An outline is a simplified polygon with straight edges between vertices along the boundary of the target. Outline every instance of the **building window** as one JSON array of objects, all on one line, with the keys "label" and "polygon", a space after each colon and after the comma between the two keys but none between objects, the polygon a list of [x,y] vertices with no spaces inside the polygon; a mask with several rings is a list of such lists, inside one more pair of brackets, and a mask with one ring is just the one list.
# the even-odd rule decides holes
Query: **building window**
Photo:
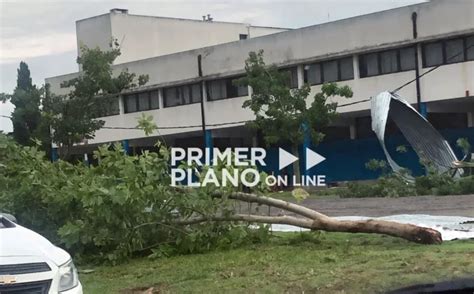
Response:
[{"label": "building window", "polygon": [[309,83],[311,85],[315,85],[330,82],[340,81],[353,79],[354,75],[353,66],[353,59],[354,58],[350,57],[345,58],[327,61],[324,62],[305,65],[304,70],[304,79],[305,83]]},{"label": "building window", "polygon": [[298,88],[297,68],[298,67],[291,67],[289,68],[285,68],[278,70],[282,73],[284,73],[288,75],[287,77],[286,84],[290,89],[293,89]]},{"label": "building window", "polygon": [[316,63],[314,64],[306,65],[304,69],[305,69],[305,83],[309,83],[311,85],[316,85],[321,84],[323,83],[321,69],[321,65],[320,63]]},{"label": "building window", "polygon": [[96,98],[98,99],[96,103],[96,112],[93,116],[97,118],[99,117],[103,117],[115,115],[119,115],[120,113],[118,96],[113,96],[111,97],[100,97]]},{"label": "building window", "polygon": [[443,64],[443,44],[440,42],[435,43],[425,44],[423,47],[424,67],[428,67],[435,66]]},{"label": "building window", "polygon": [[404,71],[415,69],[415,47],[406,47],[404,48],[399,48],[361,55],[359,58],[359,69],[361,78]]},{"label": "building window", "polygon": [[141,111],[145,111],[150,109],[149,93],[147,92],[143,92],[138,94],[138,110]]},{"label": "building window", "polygon": [[416,48],[414,47],[406,47],[408,48],[404,48],[400,49],[400,70],[403,71],[410,70],[414,70],[416,67],[415,56],[415,52]]},{"label": "building window", "polygon": [[380,55],[380,66],[381,74],[393,73],[398,71],[398,63],[397,50],[388,50],[390,51],[381,52]]},{"label": "building window", "polygon": [[453,63],[460,62],[464,61],[464,48],[463,39],[452,39],[454,40],[450,40],[446,41],[445,45],[446,55],[446,63]]},{"label": "building window", "polygon": [[338,80],[338,62],[335,60],[331,61],[324,62],[322,63],[323,71],[324,82],[333,82]]},{"label": "building window", "polygon": [[474,60],[474,36],[471,36],[466,38],[466,54],[467,60]]},{"label": "building window", "polygon": [[442,40],[434,42],[423,44],[423,67],[431,67],[446,64],[461,62],[465,61],[474,60],[474,36],[469,36],[462,38],[459,37],[452,39],[446,40]]},{"label": "building window", "polygon": [[239,40],[244,40],[248,39],[248,35],[246,34],[239,34]]},{"label": "building window", "polygon": [[202,98],[201,83],[194,83],[196,84],[191,84],[174,87],[165,88],[163,92],[164,107],[171,107],[175,106],[191,104],[200,102]]},{"label": "building window", "polygon": [[137,112],[138,111],[138,107],[137,94],[131,94],[124,96],[125,106],[125,113]]},{"label": "building window", "polygon": [[241,77],[235,77],[233,78],[228,78],[216,80],[208,81],[206,85],[208,100],[211,101],[244,96],[248,96],[248,87],[246,86],[235,85],[235,81]]},{"label": "building window", "polygon": [[159,107],[159,97],[158,90],[155,90],[150,92],[150,108],[153,109],[158,109]]},{"label": "building window", "polygon": [[125,113],[130,113],[140,111],[145,111],[159,108],[158,90],[154,90],[150,91],[124,95],[124,99]]},{"label": "building window", "polygon": [[343,58],[344,59],[339,59],[339,79],[340,81],[349,80],[354,78],[353,60],[352,55],[351,57]]}]

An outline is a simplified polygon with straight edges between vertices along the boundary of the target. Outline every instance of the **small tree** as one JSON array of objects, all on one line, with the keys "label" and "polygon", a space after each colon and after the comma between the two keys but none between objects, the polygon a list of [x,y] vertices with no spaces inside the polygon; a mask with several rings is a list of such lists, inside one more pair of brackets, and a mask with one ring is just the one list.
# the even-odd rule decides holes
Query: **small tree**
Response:
[{"label": "small tree", "polygon": [[42,88],[37,88],[34,84],[33,86],[28,65],[24,62],[20,62],[19,68],[17,71],[17,85],[13,93],[9,98],[11,102],[15,107],[11,118],[13,126],[13,137],[20,145],[30,145],[33,143],[32,139],[40,123],[41,115],[39,107],[42,96],[43,90]]},{"label": "small tree", "polygon": [[[309,136],[314,144],[320,143],[324,137],[322,130],[326,127],[336,118],[337,103],[328,101],[330,97],[338,96],[345,97],[352,97],[352,90],[347,86],[341,87],[334,83],[324,84],[320,93],[315,94],[311,102],[306,99],[311,93],[310,86],[306,84],[297,89],[290,89],[288,81],[289,77],[287,73],[279,70],[274,66],[267,66],[263,59],[263,49],[256,53],[251,51],[245,63],[246,76],[237,81],[240,85],[251,86],[252,90],[251,99],[245,101],[242,107],[251,109],[257,118],[250,125],[262,131],[266,143],[270,145],[278,143],[287,142],[291,143],[293,155],[298,156],[298,147],[303,141],[305,136]],[[295,176],[300,177],[298,163],[294,163],[293,167]]]},{"label": "small tree", "polygon": [[81,46],[81,55],[77,60],[78,64],[82,67],[82,71],[78,77],[62,83],[60,87],[73,88],[67,96],[61,96],[50,94],[47,98],[47,116],[52,130],[52,141],[58,145],[61,157],[66,158],[69,154],[72,146],[86,139],[93,139],[96,131],[104,125],[104,121],[97,119],[109,108],[112,103],[118,103],[117,96],[124,90],[143,85],[148,81],[148,75],[140,75],[136,82],[136,74],[124,70],[115,76],[112,71],[112,65],[114,61],[120,54],[120,48],[115,40],[110,46],[110,50],[102,51],[98,48],[91,49],[85,46]]}]

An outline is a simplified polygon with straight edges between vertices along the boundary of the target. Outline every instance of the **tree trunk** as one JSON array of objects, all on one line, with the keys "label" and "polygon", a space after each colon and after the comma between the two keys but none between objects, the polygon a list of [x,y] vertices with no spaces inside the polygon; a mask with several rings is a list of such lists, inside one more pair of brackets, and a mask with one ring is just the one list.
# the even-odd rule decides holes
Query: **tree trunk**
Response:
[{"label": "tree trunk", "polygon": [[[257,223],[276,224],[285,224],[313,230],[321,230],[333,232],[366,233],[370,233],[383,234],[402,238],[414,242],[424,244],[438,244],[442,243],[441,234],[436,230],[413,225],[381,220],[376,220],[344,221],[335,219],[301,205],[281,200],[268,197],[245,193],[236,192],[226,196],[231,199],[248,203],[255,203],[281,209],[299,216],[299,217],[288,215],[271,216],[244,214],[200,216],[195,216],[185,219],[177,219],[172,224],[187,225],[210,221],[241,221]],[[219,192],[214,192],[213,197],[223,197],[223,193]]]},{"label": "tree trunk", "polygon": [[[292,164],[293,170],[294,179],[293,184],[298,183],[301,181],[300,162],[300,160],[297,160]],[[299,158],[298,145],[292,145],[292,151],[293,155]]]}]

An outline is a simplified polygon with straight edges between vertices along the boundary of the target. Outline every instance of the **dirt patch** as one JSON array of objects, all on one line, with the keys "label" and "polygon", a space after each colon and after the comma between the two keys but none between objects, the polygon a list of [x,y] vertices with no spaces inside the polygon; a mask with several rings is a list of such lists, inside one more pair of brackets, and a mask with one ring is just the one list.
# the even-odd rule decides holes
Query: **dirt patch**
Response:
[{"label": "dirt patch", "polygon": [[167,289],[166,285],[161,284],[161,285],[148,286],[138,287],[120,290],[119,293],[122,294],[150,294],[167,293]]}]

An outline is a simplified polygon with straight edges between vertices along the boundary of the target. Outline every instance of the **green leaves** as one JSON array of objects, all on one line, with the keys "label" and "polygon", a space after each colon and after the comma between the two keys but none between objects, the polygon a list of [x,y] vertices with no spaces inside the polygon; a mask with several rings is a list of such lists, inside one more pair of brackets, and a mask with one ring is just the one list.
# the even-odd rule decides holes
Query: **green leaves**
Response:
[{"label": "green leaves", "polygon": [[75,144],[87,139],[94,138],[95,132],[104,125],[104,121],[96,119],[114,112],[118,107],[118,96],[122,91],[145,85],[150,78],[146,75],[138,76],[134,73],[130,73],[125,69],[118,73],[113,73],[112,64],[120,54],[120,49],[117,44],[116,40],[112,40],[110,50],[103,51],[98,48],[91,48],[81,45],[81,56],[76,60],[82,69],[78,77],[61,83],[61,87],[70,89],[68,96],[57,96],[49,92],[45,100],[46,106],[44,107],[45,117],[54,131],[52,140],[60,147],[60,155],[63,159],[68,157],[69,149]]},{"label": "green leaves", "polygon": [[[65,247],[77,257],[118,262],[135,254],[151,254],[156,257],[168,254],[199,252],[207,251],[216,248],[231,248],[247,242],[257,242],[265,237],[265,230],[256,231],[257,237],[247,227],[231,223],[220,223],[212,222],[189,226],[173,225],[175,218],[204,217],[221,213],[226,214],[233,209],[231,201],[227,199],[213,198],[212,193],[218,188],[210,187],[185,190],[170,187],[169,162],[169,150],[158,143],[159,152],[144,152],[140,155],[130,156],[125,154],[120,144],[101,146],[93,153],[99,164],[89,167],[81,163],[73,164],[66,161],[51,162],[45,159],[43,152],[39,151],[37,146],[29,147],[21,147],[6,136],[0,134],[0,206],[3,211],[13,213],[22,224],[40,233],[55,243]],[[223,162],[215,170],[219,176],[225,166]],[[226,193],[235,191],[234,187],[229,187]]]},{"label": "green leaves", "polygon": [[246,76],[237,81],[239,85],[249,86],[253,89],[251,99],[245,101],[242,107],[250,109],[256,115],[256,120],[248,125],[262,131],[266,144],[272,144],[288,142],[295,146],[301,144],[305,136],[302,126],[307,124],[309,133],[313,143],[317,144],[323,140],[324,136],[322,130],[330,124],[336,117],[337,103],[331,102],[330,97],[352,97],[352,90],[347,86],[342,86],[332,83],[322,85],[320,93],[316,93],[312,99],[307,99],[311,92],[310,86],[306,84],[300,88],[290,89],[289,84],[290,77],[288,71],[277,69],[274,65],[267,66],[263,59],[263,50],[256,52],[250,52],[245,64]]},{"label": "green leaves", "polygon": [[138,119],[138,123],[137,128],[142,129],[145,133],[146,136],[148,136],[158,129],[156,124],[153,119],[153,116],[142,113],[141,117]]}]

